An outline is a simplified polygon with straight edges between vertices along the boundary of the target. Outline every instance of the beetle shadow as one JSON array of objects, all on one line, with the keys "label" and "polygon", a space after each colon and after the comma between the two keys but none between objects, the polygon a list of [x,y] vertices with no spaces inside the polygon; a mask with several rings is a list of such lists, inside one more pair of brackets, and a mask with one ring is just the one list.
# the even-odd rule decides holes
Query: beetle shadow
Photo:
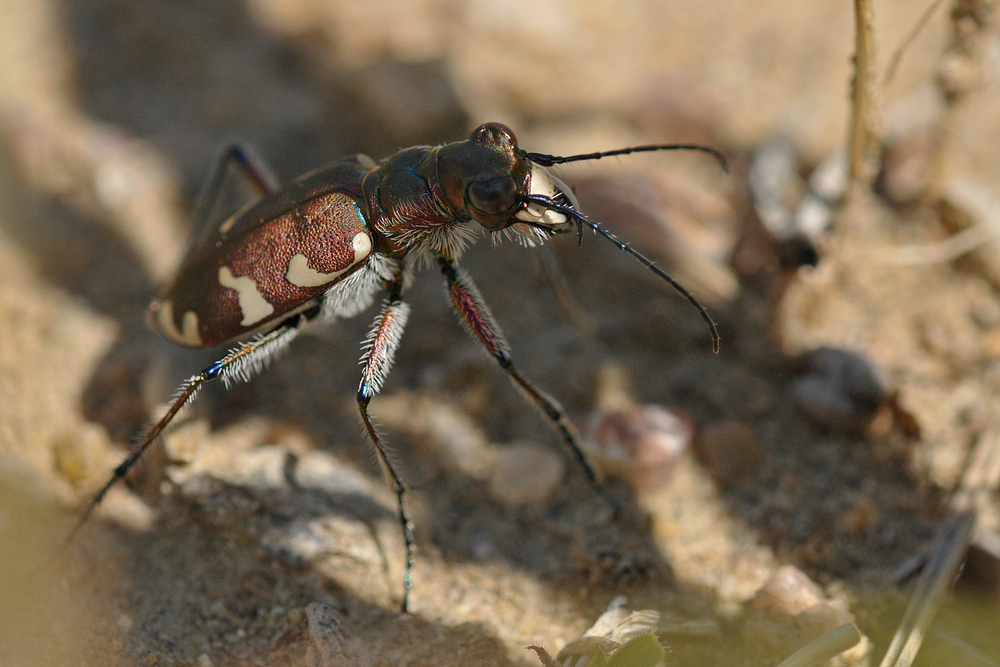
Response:
[{"label": "beetle shadow", "polygon": [[[889,397],[884,397],[875,418],[882,422],[878,430],[857,430],[843,417],[844,425],[820,425],[810,419],[798,403],[794,384],[810,371],[802,357],[789,355],[778,324],[782,297],[798,267],[783,266],[782,248],[767,234],[753,213],[747,192],[748,156],[731,155],[734,215],[740,222],[733,253],[756,252],[759,269],[739,274],[740,288],[734,300],[711,314],[719,319],[723,340],[720,356],[699,353],[708,344],[697,333],[676,324],[656,335],[656,329],[676,318],[698,326],[702,323],[684,312],[683,302],[666,304],[633,269],[627,302],[613,287],[608,275],[591,264],[562,255],[570,284],[587,298],[588,309],[605,312],[603,338],[619,342],[617,359],[628,368],[639,400],[681,407],[701,426],[694,450],[703,470],[713,478],[728,515],[750,530],[756,541],[769,547],[779,562],[791,562],[822,584],[838,579],[863,586],[876,582],[891,587],[894,569],[927,547],[940,514],[942,492],[923,478],[910,457],[919,437],[912,419]],[[594,184],[604,189],[595,199],[604,199],[604,221],[614,230],[639,221],[626,219],[628,202],[615,205],[615,188]],[[627,272],[622,258],[609,251],[603,264]],[[830,383],[825,391],[849,393],[847,387]],[[588,192],[580,193],[586,207]],[[872,363],[857,355],[862,365]]]}]

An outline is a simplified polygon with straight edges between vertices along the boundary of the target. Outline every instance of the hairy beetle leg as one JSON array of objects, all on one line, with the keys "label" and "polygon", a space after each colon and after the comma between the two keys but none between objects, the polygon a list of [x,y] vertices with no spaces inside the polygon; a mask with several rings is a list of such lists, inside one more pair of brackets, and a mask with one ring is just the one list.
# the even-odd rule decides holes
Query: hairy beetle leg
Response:
[{"label": "hairy beetle leg", "polygon": [[298,333],[301,326],[317,313],[311,312],[294,316],[273,330],[230,351],[227,355],[198,374],[190,378],[180,386],[171,405],[161,419],[150,429],[142,440],[115,469],[112,476],[93,498],[65,541],[66,546],[70,543],[113,486],[123,479],[142,456],[185,406],[194,400],[199,389],[207,382],[221,377],[227,386],[238,380],[246,381],[263,368],[278,354],[285,350]]},{"label": "hairy beetle leg", "polygon": [[619,503],[602,484],[580,445],[580,436],[560,404],[528,380],[516,369],[511,360],[508,347],[497,324],[470,277],[460,270],[450,258],[439,255],[438,261],[448,282],[449,293],[455,310],[464,325],[509,376],[513,382],[544,415],[572,452],[583,470],[590,485],[612,509],[615,519],[621,515],[621,507]]},{"label": "hairy beetle leg", "polygon": [[390,453],[383,443],[368,413],[368,406],[372,397],[378,393],[392,365],[409,313],[409,306],[401,301],[402,277],[398,276],[389,286],[389,293],[364,345],[361,362],[363,366],[362,376],[357,396],[357,400],[362,420],[377,453],[379,461],[397,497],[399,520],[402,528],[406,552],[403,598],[401,604],[401,611],[408,614],[408,598],[412,583],[412,572],[415,556],[415,544],[413,536],[413,525],[406,510],[404,501],[405,487],[393,463]]}]

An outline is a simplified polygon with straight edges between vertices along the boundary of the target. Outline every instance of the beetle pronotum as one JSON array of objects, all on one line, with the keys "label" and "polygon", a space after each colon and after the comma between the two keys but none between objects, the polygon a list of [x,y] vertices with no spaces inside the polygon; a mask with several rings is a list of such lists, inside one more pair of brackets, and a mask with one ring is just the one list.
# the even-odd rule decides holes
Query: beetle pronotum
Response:
[{"label": "beetle pronotum", "polygon": [[[430,255],[440,267],[459,320],[559,433],[596,491],[615,507],[617,502],[604,489],[581,449],[579,436],[559,403],[538,389],[515,368],[501,332],[470,277],[456,265],[465,247],[476,238],[478,228],[490,234],[510,231],[537,242],[575,227],[579,241],[585,226],[609,240],[658,275],[694,305],[709,326],[715,352],[720,339],[709,313],[690,293],[644,256],[580,212],[571,190],[547,171],[553,165],[638,152],[685,149],[707,152],[726,165],[722,153],[697,145],[649,145],[567,157],[527,152],[518,147],[514,133],[497,122],[476,127],[468,139],[439,146],[408,148],[378,163],[358,154],[301,177],[281,190],[244,149],[233,145],[221,156],[195,209],[192,242],[174,279],[148,309],[148,325],[176,343],[197,348],[243,340],[218,361],[183,383],[168,410],[117,468],[90,503],[68,539],[72,538],[108,492],[130,469],[204,384],[220,377],[227,386],[238,380],[248,381],[291,343],[304,324],[319,317],[350,317],[361,313],[384,290],[386,297],[363,346],[362,376],[357,395],[362,420],[395,493],[406,549],[406,563],[402,611],[407,612],[414,552],[413,530],[404,501],[405,488],[368,414],[369,401],[378,393],[391,367],[410,309],[402,299],[404,277],[420,255]],[[232,164],[245,173],[262,197],[219,223],[210,218]]]}]

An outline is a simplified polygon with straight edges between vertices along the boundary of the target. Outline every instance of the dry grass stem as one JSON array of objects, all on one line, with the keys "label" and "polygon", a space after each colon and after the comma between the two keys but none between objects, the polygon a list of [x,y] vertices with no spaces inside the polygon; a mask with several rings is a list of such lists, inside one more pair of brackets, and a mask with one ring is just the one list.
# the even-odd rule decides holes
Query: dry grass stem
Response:
[{"label": "dry grass stem", "polygon": [[780,663],[777,667],[816,667],[854,647],[861,641],[862,637],[856,626],[852,623],[846,623],[830,631],[811,642]]},{"label": "dry grass stem", "polygon": [[880,667],[909,667],[914,661],[943,595],[954,579],[968,545],[972,537],[978,511],[990,490],[1000,484],[1000,430],[988,430],[981,436],[968,462],[960,484],[952,498],[950,511],[931,548],[925,568],[917,583],[915,592]]},{"label": "dry grass stem", "polygon": [[899,64],[904,53],[923,29],[924,29],[939,7],[943,4],[943,0],[934,0],[924,11],[918,20],[894,51],[890,59],[883,77],[883,88],[888,88],[894,77]]},{"label": "dry grass stem", "polygon": [[849,173],[851,182],[865,187],[870,186],[877,172],[877,160],[879,112],[875,58],[874,19],[874,4],[872,0],[855,0],[856,34],[855,71],[852,88],[852,114],[849,145]]},{"label": "dry grass stem", "polygon": [[950,262],[989,243],[1000,241],[1000,203],[989,190],[963,179],[954,179],[944,187],[943,199],[962,211],[973,221],[970,226],[939,242],[901,246],[877,252],[879,261],[886,264],[901,265],[919,265]]}]

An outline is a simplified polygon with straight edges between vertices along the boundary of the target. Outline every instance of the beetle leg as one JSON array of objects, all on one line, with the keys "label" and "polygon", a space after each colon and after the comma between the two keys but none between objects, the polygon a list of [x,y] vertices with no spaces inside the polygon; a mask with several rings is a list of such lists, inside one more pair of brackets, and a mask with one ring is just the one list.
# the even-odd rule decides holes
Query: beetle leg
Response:
[{"label": "beetle leg", "polygon": [[620,505],[602,484],[580,445],[580,436],[559,403],[528,380],[516,369],[510,358],[508,347],[497,324],[470,277],[458,268],[450,258],[439,255],[438,261],[448,282],[449,292],[454,307],[461,320],[472,334],[510,377],[514,384],[536,405],[562,438],[580,464],[591,486],[612,508],[616,516],[620,513]]},{"label": "beetle leg", "polygon": [[185,406],[194,400],[199,389],[207,382],[221,377],[227,386],[238,380],[248,381],[255,373],[263,369],[273,357],[286,349],[298,333],[301,326],[319,311],[311,311],[287,320],[275,329],[230,351],[227,355],[181,385],[166,413],[147,433],[143,439],[115,469],[112,476],[93,498],[67,538],[65,544],[69,544],[113,486],[124,478],[145,452]]},{"label": "beetle leg", "polygon": [[224,149],[217,159],[203,190],[199,195],[195,208],[194,221],[196,225],[209,215],[223,188],[230,165],[234,166],[250,181],[261,197],[271,195],[279,186],[269,167],[251,153],[249,149],[239,144],[231,144]]},{"label": "beetle leg", "polygon": [[361,360],[363,371],[357,397],[361,418],[375,448],[381,465],[396,494],[398,502],[399,520],[402,528],[406,551],[406,560],[403,597],[401,607],[402,613],[408,613],[408,595],[411,588],[415,546],[413,536],[413,525],[407,513],[404,502],[405,487],[393,463],[392,458],[374,426],[368,412],[368,406],[372,397],[378,393],[392,365],[409,313],[409,306],[401,301],[402,281],[401,275],[389,284],[389,293],[365,343]]},{"label": "beetle leg", "polygon": [[189,250],[202,246],[206,235],[210,233],[209,229],[212,216],[223,192],[231,166],[241,175],[249,181],[260,197],[265,197],[278,190],[279,184],[269,167],[246,147],[238,144],[231,144],[219,155],[195,203],[192,215],[191,245]]}]

